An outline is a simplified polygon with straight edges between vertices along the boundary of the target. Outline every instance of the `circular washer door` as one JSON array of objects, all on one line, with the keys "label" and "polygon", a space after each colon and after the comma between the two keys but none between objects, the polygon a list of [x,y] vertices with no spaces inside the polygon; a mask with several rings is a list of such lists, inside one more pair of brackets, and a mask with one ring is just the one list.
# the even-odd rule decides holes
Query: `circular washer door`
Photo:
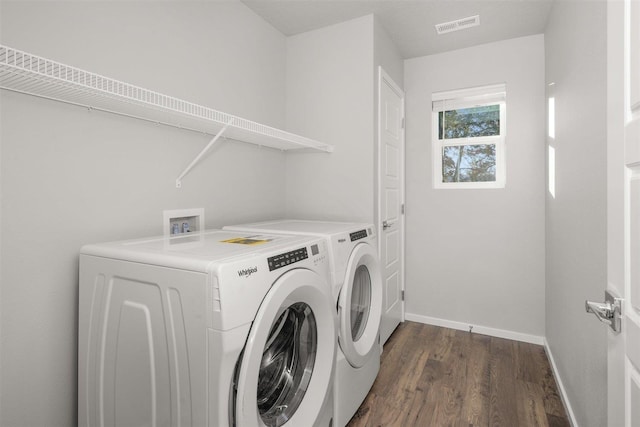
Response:
[{"label": "circular washer door", "polygon": [[331,386],[336,348],[336,318],[333,310],[328,285],[324,279],[310,270],[295,269],[286,273],[277,280],[264,299],[251,328],[241,361],[237,385],[236,426],[266,426],[271,427],[312,425],[319,415]]},{"label": "circular washer door", "polygon": [[363,366],[368,359],[370,354],[378,343],[378,335],[381,321],[382,303],[382,279],[377,255],[371,245],[362,243],[356,246],[350,256],[346,271],[345,280],[339,296],[339,344],[346,358],[352,366],[357,368]]}]

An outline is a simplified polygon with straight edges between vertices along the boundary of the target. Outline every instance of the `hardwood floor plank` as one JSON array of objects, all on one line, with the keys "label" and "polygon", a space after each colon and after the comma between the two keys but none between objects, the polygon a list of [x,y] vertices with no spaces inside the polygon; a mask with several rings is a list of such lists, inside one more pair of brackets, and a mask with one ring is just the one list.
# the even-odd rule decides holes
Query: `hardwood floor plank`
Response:
[{"label": "hardwood floor plank", "polygon": [[531,426],[548,427],[547,413],[545,413],[544,404],[542,399],[543,391],[541,385],[525,381],[516,381],[516,396],[518,419],[518,424],[522,426]]},{"label": "hardwood floor plank", "polygon": [[460,414],[462,407],[462,396],[461,391],[444,386],[439,389],[437,399],[435,403],[434,413],[431,426],[455,426],[460,419]]},{"label": "hardwood floor plank", "polygon": [[466,427],[473,426],[489,426],[489,413],[490,373],[489,356],[490,338],[485,336],[475,334],[470,337],[471,344],[469,348],[470,357],[467,363],[465,395],[463,401],[463,407],[461,415],[463,421],[459,424]]},{"label": "hardwood floor plank", "polygon": [[432,358],[435,360],[441,361],[448,358],[452,346],[456,331],[452,329],[444,328],[440,328],[438,332],[436,340],[432,343],[433,347],[433,354]]},{"label": "hardwood floor plank", "polygon": [[423,370],[424,370],[429,359],[430,354],[428,350],[419,350],[416,357],[411,360],[407,366],[407,368],[398,379],[397,386],[403,388],[407,392],[413,393],[419,386]]},{"label": "hardwood floor plank", "polygon": [[[400,361],[402,354],[409,346],[408,341],[410,337],[412,328],[406,327],[402,323],[392,335],[386,346],[381,357],[381,365],[390,366],[402,366]],[[380,396],[385,396],[388,390],[397,378],[398,372],[391,369],[381,369],[372,388],[371,392]],[[393,342],[390,341],[395,338]]]},{"label": "hardwood floor plank", "polygon": [[517,342],[516,361],[516,378],[525,381],[537,384],[542,384],[546,373],[545,365],[548,366],[544,352],[544,349],[540,346],[528,343],[521,342]]},{"label": "hardwood floor plank", "polygon": [[490,363],[490,400],[489,413],[490,425],[496,427],[514,427],[519,425],[517,421],[517,413],[514,411],[517,407],[515,395],[515,384],[512,380],[515,378],[514,365],[515,355],[513,350],[514,344],[507,340],[492,337],[490,343],[491,354]]},{"label": "hardwood floor plank", "polygon": [[[550,366],[547,361],[547,369],[542,384],[544,392],[543,400],[544,398],[545,409],[548,414],[562,418],[566,416],[564,406],[560,396],[553,372]],[[544,356],[544,360],[549,361],[545,352]]]},{"label": "hardwood floor plank", "polygon": [[401,351],[405,341],[409,337],[412,327],[405,322],[400,324],[392,334],[384,346],[384,350],[381,356],[381,364],[391,354]]},{"label": "hardwood floor plank", "polygon": [[564,417],[548,414],[547,417],[549,426],[552,427],[571,427],[571,425],[569,421],[566,417]]},{"label": "hardwood floor plank", "polygon": [[445,367],[441,361],[435,360],[430,358],[427,361],[423,369],[422,374],[419,380],[418,384],[417,389],[426,392],[434,383],[438,382],[442,379],[444,375],[444,371]]},{"label": "hardwood floor plank", "polygon": [[405,322],[398,327],[385,346],[379,374],[369,394],[347,427],[399,426],[434,427],[452,426],[459,427],[570,427],[546,354],[541,346],[410,322]]},{"label": "hardwood floor plank", "polygon": [[402,392],[392,400],[387,397],[376,396],[372,410],[370,412],[366,426],[394,426],[402,427],[406,413],[406,409],[411,403],[414,397],[412,393]]},{"label": "hardwood floor plank", "polygon": [[454,331],[447,338],[448,351],[438,354],[445,366],[445,374],[442,380],[445,386],[454,389],[464,389],[467,378],[467,364],[471,342],[471,333],[460,331]]},{"label": "hardwood floor plank", "polygon": [[431,424],[437,399],[428,387],[427,389],[417,389],[414,394],[414,398],[409,408],[404,420],[406,426],[418,426],[422,425],[427,426]]}]

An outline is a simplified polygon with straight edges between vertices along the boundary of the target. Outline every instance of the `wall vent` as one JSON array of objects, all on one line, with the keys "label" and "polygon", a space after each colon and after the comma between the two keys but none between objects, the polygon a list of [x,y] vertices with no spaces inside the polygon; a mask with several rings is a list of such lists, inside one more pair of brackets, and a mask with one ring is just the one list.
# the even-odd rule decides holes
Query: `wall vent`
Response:
[{"label": "wall vent", "polygon": [[436,30],[439,35],[451,32],[465,29],[477,26],[481,23],[480,22],[479,15],[469,17],[460,19],[453,21],[442,23],[435,25]]}]

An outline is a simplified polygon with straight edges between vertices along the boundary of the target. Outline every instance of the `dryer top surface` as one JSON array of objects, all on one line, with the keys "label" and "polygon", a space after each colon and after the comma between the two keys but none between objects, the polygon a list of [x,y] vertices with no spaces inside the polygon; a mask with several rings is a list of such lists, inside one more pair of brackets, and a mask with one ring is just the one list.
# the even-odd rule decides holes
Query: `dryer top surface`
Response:
[{"label": "dryer top surface", "polygon": [[276,233],[280,232],[286,233],[321,236],[325,237],[347,232],[351,232],[369,228],[373,233],[373,225],[364,223],[337,222],[325,221],[316,221],[289,219],[283,219],[281,220],[276,220],[236,225],[225,227],[226,230],[234,229],[238,230],[245,229],[250,229],[258,231]]}]

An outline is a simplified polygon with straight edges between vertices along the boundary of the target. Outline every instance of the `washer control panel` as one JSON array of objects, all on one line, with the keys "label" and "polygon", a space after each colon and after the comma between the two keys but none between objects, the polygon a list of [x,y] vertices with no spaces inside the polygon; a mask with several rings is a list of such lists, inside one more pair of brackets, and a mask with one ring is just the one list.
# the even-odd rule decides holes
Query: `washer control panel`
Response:
[{"label": "washer control panel", "polygon": [[[308,258],[307,247],[302,248],[298,249],[274,256],[267,258],[269,268],[269,272],[286,266],[294,263]],[[317,245],[312,245],[311,248],[313,252],[315,247],[316,254],[318,250]]]},{"label": "washer control panel", "polygon": [[368,237],[367,230],[365,229],[354,232],[350,233],[350,239],[352,242],[358,240]]}]

